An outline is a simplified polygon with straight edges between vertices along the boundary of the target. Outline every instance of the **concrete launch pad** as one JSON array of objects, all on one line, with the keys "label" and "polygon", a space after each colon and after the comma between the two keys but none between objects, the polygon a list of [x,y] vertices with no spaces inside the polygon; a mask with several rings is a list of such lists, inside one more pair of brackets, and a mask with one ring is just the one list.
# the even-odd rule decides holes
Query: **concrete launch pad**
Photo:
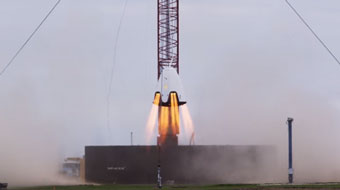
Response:
[{"label": "concrete launch pad", "polygon": [[148,184],[155,183],[157,179],[157,167],[160,157],[161,173],[163,183],[173,183],[180,184],[199,183],[203,184],[212,183],[220,183],[253,182],[258,181],[266,177],[269,173],[268,171],[273,167],[275,159],[275,149],[271,146],[239,146],[235,145],[213,146],[206,145],[202,146],[168,146],[162,147],[159,152],[158,146],[85,146],[85,155],[86,181],[91,182],[113,184],[111,183],[132,184]]}]

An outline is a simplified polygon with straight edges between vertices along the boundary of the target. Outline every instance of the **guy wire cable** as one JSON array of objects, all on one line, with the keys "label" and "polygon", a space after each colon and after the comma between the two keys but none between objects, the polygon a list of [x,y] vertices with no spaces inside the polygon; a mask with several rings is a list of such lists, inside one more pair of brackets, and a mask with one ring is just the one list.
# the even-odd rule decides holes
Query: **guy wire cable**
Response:
[{"label": "guy wire cable", "polygon": [[128,0],[125,0],[123,7],[122,16],[121,14],[120,20],[118,25],[116,37],[114,43],[114,50],[112,66],[110,74],[109,84],[109,88],[106,101],[107,107],[106,109],[107,113],[107,128],[109,133],[109,137],[111,135],[110,124],[110,97],[111,95],[113,78],[115,66],[116,64],[116,60],[117,46],[120,34],[122,22],[125,15],[127,4]]},{"label": "guy wire cable", "polygon": [[40,23],[30,35],[27,39],[17,51],[14,55],[2,70],[1,69],[0,76],[4,75],[3,74],[21,52],[23,49],[28,43],[35,34],[40,28],[47,19],[55,9],[61,1],[62,0],[57,0],[57,1],[52,8],[48,13],[43,19]]},{"label": "guy wire cable", "polygon": [[310,31],[314,36],[321,44],[333,58],[340,66],[340,61],[338,59],[327,46],[314,31],[304,19],[292,5],[293,4],[290,4],[288,0],[285,0],[285,1],[288,5],[294,12],[299,18],[303,23]]}]

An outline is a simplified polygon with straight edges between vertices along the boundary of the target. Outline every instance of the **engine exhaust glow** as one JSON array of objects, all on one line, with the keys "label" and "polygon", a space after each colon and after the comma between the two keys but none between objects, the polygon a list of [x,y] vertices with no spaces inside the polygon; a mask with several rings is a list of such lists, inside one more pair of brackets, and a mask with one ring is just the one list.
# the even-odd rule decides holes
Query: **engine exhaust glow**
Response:
[{"label": "engine exhaust glow", "polygon": [[146,126],[147,144],[150,144],[151,139],[154,131],[157,120],[157,118],[159,106],[158,107],[160,100],[160,95],[158,92],[155,96],[154,101],[151,108],[147,122]]},{"label": "engine exhaust glow", "polygon": [[194,125],[187,105],[185,104],[181,106],[180,106],[183,125],[184,132],[187,137],[190,137],[190,144],[192,143],[194,136]]},{"label": "engine exhaust glow", "polygon": [[180,126],[178,101],[176,93],[172,92],[171,94],[170,92],[170,106],[166,106],[160,105],[159,115],[158,122],[158,129],[160,137],[159,140],[160,143],[164,143],[165,140],[170,136],[177,136],[179,133],[179,128]]},{"label": "engine exhaust glow", "polygon": [[[162,102],[160,93],[156,93],[154,99],[147,123],[146,131],[147,135],[147,143],[149,144],[152,137],[154,136],[156,123],[158,123],[158,127],[159,143],[163,143],[169,138],[177,138],[180,132],[180,121],[182,122],[183,126],[184,135],[188,137],[193,137],[194,131],[194,127],[189,110],[186,104],[182,105],[179,105],[177,92],[171,92],[169,95],[169,99],[167,103]],[[181,120],[179,119],[181,115]]]}]

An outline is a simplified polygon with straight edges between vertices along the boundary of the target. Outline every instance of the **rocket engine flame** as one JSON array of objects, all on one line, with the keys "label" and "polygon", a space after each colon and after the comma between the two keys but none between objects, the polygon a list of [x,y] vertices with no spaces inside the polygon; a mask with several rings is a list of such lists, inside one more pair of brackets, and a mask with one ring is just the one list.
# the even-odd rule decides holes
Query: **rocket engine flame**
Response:
[{"label": "rocket engine flame", "polygon": [[[147,133],[147,143],[149,143],[154,133],[156,123],[158,123],[158,128],[159,140],[158,142],[162,144],[166,141],[167,138],[177,138],[177,136],[180,132],[180,114],[181,116],[184,127],[183,127],[185,135],[192,138],[194,133],[194,127],[188,107],[184,104],[179,106],[178,97],[177,92],[171,92],[169,95],[169,100],[167,104],[163,104],[161,98],[161,94],[157,92],[155,95],[152,107],[148,118],[146,131]],[[180,113],[181,110],[181,115]]]},{"label": "rocket engine flame", "polygon": [[[185,104],[181,106],[180,105],[181,111],[181,113],[183,124],[184,127],[183,127],[185,135],[191,139],[190,141],[192,141],[194,140],[194,125],[188,108],[186,104]],[[191,143],[193,142],[189,142]]]},{"label": "rocket engine flame", "polygon": [[166,139],[170,136],[177,136],[179,133],[179,128],[180,124],[179,119],[179,110],[177,94],[175,92],[171,92],[170,95],[170,106],[162,105],[160,105],[159,115],[158,120],[158,129],[160,137],[159,140],[160,143],[164,143]]},{"label": "rocket engine flame", "polygon": [[160,94],[156,94],[154,100],[154,101],[151,108],[147,122],[146,127],[147,144],[150,144],[151,139],[154,131],[157,120],[157,118],[159,106],[158,107],[160,100]]}]

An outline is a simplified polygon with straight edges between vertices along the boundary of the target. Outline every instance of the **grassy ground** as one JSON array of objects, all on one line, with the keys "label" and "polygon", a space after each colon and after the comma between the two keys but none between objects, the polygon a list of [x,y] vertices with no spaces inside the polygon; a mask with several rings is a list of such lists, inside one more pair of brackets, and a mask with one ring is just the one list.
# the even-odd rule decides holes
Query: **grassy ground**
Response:
[{"label": "grassy ground", "polygon": [[[294,185],[274,185],[266,184],[268,185],[248,184],[229,184],[207,185],[177,185],[165,186],[161,189],[166,190],[246,190],[250,189],[269,190],[279,190],[286,189],[290,190],[301,189],[305,190],[330,189],[340,189],[340,183],[334,183],[330,184],[316,184]],[[15,188],[11,188],[11,190],[156,190],[155,185],[79,185],[75,186],[45,186],[35,187]]]}]

